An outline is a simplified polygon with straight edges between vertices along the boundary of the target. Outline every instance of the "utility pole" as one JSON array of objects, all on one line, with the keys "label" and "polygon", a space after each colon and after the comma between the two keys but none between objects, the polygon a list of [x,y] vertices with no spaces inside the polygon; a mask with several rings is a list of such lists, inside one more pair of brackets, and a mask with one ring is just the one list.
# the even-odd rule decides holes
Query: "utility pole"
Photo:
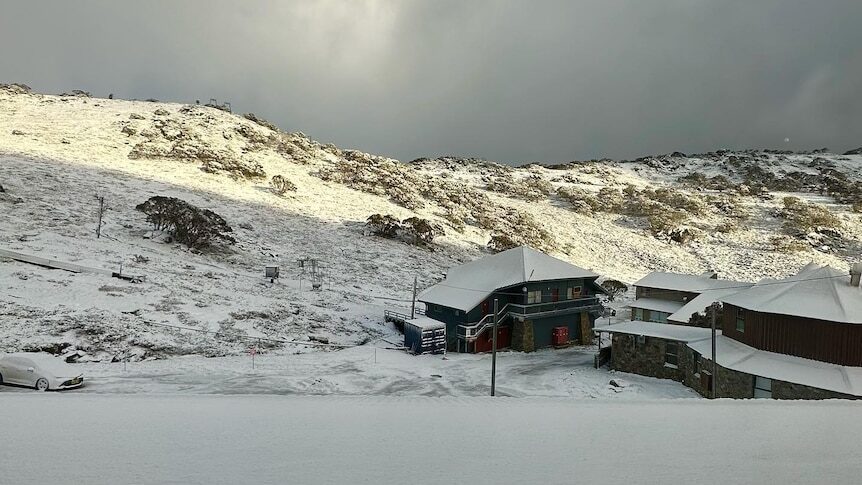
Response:
[{"label": "utility pole", "polygon": [[717,365],[716,360],[716,322],[717,304],[713,303],[711,310],[711,352],[712,367],[711,386],[711,396],[714,400],[716,397]]},{"label": "utility pole", "polygon": [[492,359],[491,382],[491,396],[495,396],[496,359],[497,347],[498,318],[498,299],[494,298],[493,330],[492,341]]},{"label": "utility pole", "polygon": [[98,196],[99,204],[98,219],[98,223],[96,231],[97,238],[100,238],[102,223],[103,215],[105,210],[104,197],[102,196]]},{"label": "utility pole", "polygon": [[411,315],[411,319],[415,319],[415,308],[417,293],[417,289],[418,277],[414,275],[413,289],[412,298]]}]

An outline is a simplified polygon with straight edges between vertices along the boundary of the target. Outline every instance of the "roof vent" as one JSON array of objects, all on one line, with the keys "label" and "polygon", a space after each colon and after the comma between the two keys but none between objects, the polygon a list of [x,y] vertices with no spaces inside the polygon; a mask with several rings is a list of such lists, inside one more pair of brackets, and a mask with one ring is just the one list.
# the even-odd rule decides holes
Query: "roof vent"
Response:
[{"label": "roof vent", "polygon": [[851,277],[851,286],[858,287],[860,286],[860,280],[862,280],[862,263],[854,263],[851,267],[850,273]]}]

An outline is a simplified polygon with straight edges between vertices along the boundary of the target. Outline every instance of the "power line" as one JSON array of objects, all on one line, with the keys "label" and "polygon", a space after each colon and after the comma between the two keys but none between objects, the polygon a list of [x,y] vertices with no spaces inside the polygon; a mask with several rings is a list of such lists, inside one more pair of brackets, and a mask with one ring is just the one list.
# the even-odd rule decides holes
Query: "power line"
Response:
[{"label": "power line", "polygon": [[[782,285],[806,281],[813,281],[846,277],[851,275],[848,272],[843,274],[812,278],[804,278],[779,280],[775,281],[749,284],[743,283],[737,285],[725,286],[718,286],[705,288],[680,290],[662,289],[651,289],[651,293],[657,293],[682,291],[689,292],[702,293],[708,291],[730,289],[742,289],[751,288],[755,286]],[[513,296],[523,295],[523,292],[499,292],[492,289],[484,289],[461,287],[440,282],[432,286],[441,286],[468,291],[473,291],[487,293],[492,293],[503,295],[515,295]],[[521,284],[532,283],[530,282],[518,283]]]}]

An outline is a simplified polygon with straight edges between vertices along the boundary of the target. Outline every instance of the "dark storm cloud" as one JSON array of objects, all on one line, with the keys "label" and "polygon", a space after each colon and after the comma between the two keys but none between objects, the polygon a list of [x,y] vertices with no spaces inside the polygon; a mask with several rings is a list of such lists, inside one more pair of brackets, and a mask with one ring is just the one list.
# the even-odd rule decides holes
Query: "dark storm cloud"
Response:
[{"label": "dark storm cloud", "polygon": [[434,1],[419,2],[327,1],[315,2],[5,2],[0,9],[0,82],[24,82],[41,91],[56,92],[78,88],[102,95],[184,101],[214,97],[231,101],[236,110],[256,112],[289,130],[301,130],[318,139],[406,160],[425,155],[460,154],[513,162],[534,160],[561,161],[605,156],[625,158],[651,153],[757,147],[807,149],[825,146],[841,150],[862,145],[862,3],[857,0],[819,2],[784,0],[728,1]]}]

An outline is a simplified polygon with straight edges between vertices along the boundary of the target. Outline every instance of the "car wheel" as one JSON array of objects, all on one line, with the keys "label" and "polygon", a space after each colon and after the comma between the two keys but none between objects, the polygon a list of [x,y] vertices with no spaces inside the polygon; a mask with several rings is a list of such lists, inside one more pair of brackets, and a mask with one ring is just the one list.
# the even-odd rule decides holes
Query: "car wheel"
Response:
[{"label": "car wheel", "polygon": [[39,391],[47,391],[49,387],[49,384],[47,380],[43,378],[41,378],[36,381],[35,389]]}]

